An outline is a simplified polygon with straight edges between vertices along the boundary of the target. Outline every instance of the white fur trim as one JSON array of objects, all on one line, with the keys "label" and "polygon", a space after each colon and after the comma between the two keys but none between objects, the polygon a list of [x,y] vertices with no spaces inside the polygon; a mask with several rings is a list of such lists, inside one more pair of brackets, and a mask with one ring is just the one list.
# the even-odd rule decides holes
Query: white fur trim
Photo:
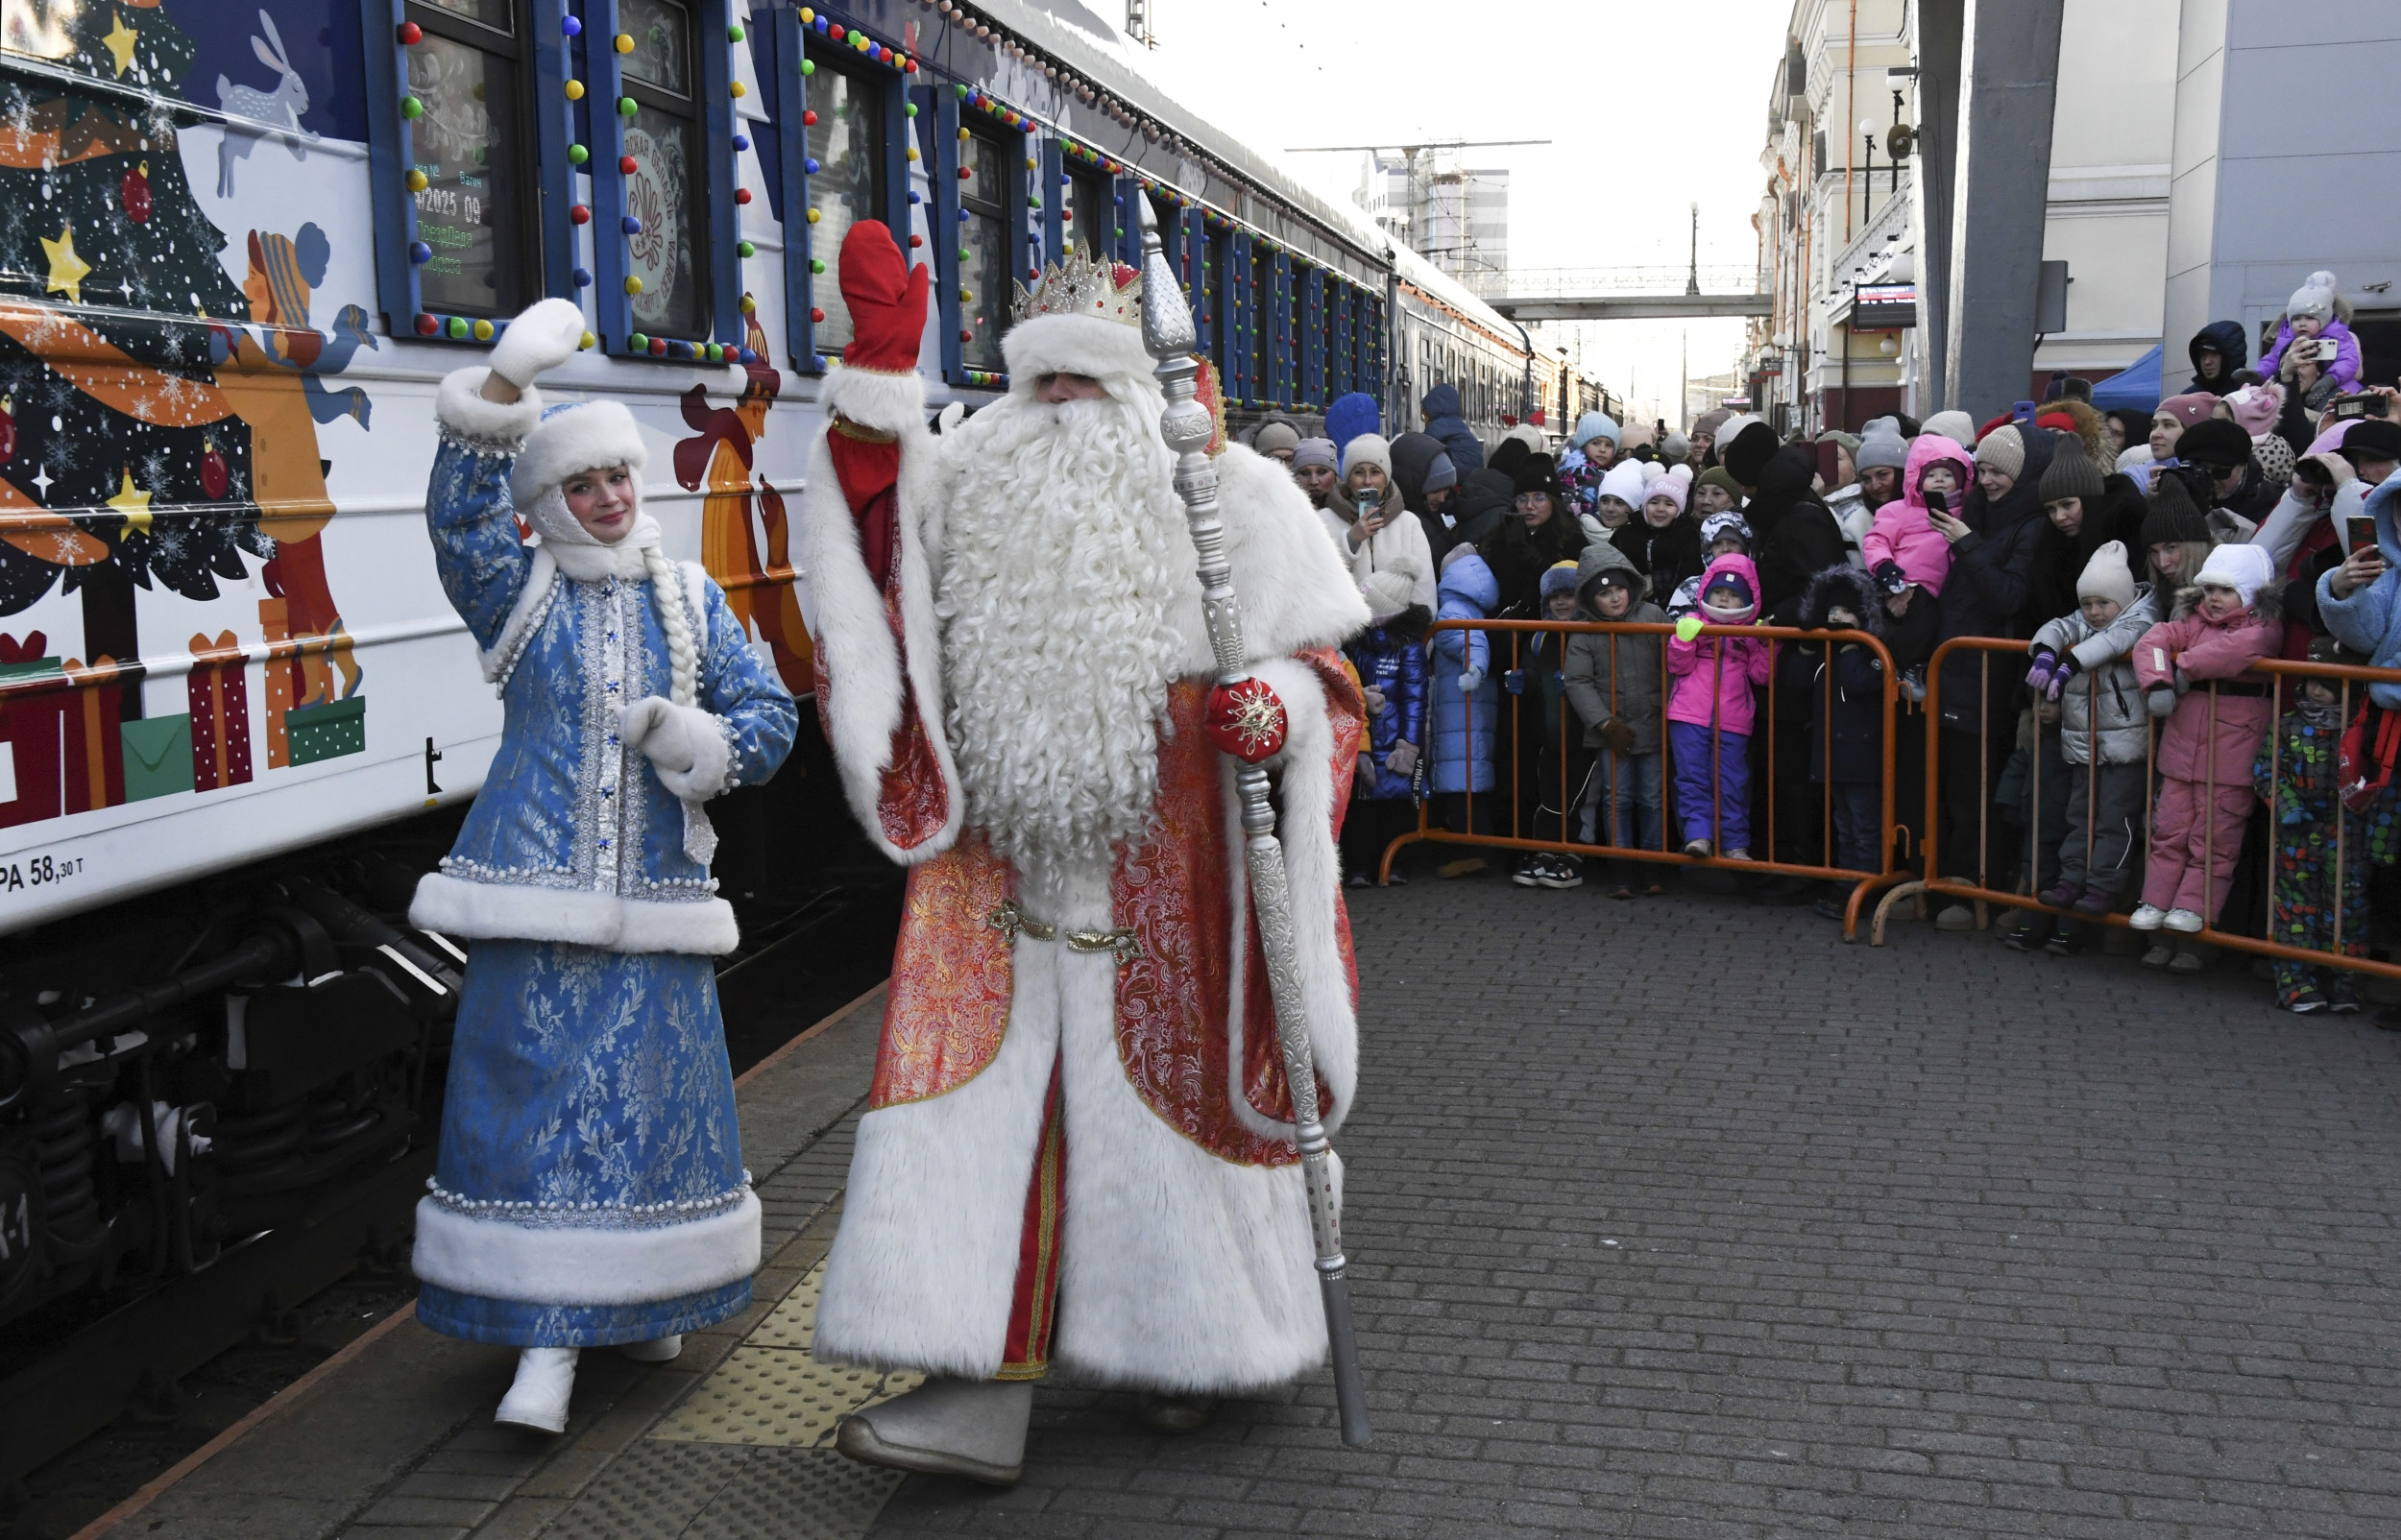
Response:
[{"label": "white fur trim", "polygon": [[828,1259],[812,1351],[822,1360],[987,1379],[998,1369],[1006,1333],[1024,1214],[1051,1071],[1057,1052],[1057,948],[1021,937],[1015,946],[1010,1019],[994,1061],[964,1086],[934,1098],[871,1110],[860,1120],[840,1225]]},{"label": "white fur trim", "polygon": [[[1338,645],[1370,625],[1370,612],[1345,561],[1328,539],[1321,517],[1282,466],[1237,443],[1217,457],[1220,509],[1234,589],[1242,610],[1246,649],[1252,662],[1287,657],[1301,650]],[[1197,577],[1178,597],[1171,618],[1186,640],[1183,672],[1214,674],[1216,667],[1200,604]]]},{"label": "white fur trim", "polygon": [[829,369],[818,393],[818,407],[829,416],[837,412],[856,424],[877,431],[897,434],[911,426],[923,427],[925,420],[925,389],[923,379],[917,373],[892,374],[852,368],[836,363]]},{"label": "white fur trim", "polygon": [[[1343,878],[1332,831],[1332,731],[1322,683],[1310,667],[1288,659],[1257,663],[1255,673],[1274,689],[1286,708],[1289,725],[1286,745],[1273,764],[1280,776],[1279,841],[1283,848],[1295,929],[1295,942],[1313,1052],[1330,1099],[1320,1115],[1329,1134],[1337,1132],[1350,1109],[1357,1074],[1357,1023],[1335,928],[1335,899]],[[1254,1133],[1290,1142],[1294,1125],[1259,1115],[1243,1094],[1246,1023],[1243,971],[1249,932],[1248,867],[1241,839],[1228,838],[1229,881],[1235,894],[1231,1001],[1228,1006],[1230,1095],[1237,1119]],[[1230,762],[1224,769],[1229,830],[1240,828]]]},{"label": "white fur trim", "polygon": [[496,686],[496,693],[503,694],[522,652],[526,636],[544,619],[554,597],[559,566],[548,547],[535,547],[524,583],[500,634],[492,647],[479,652],[479,662],[484,679]]},{"label": "white fur trim", "polygon": [[527,504],[573,473],[622,464],[638,471],[647,465],[647,452],[638,423],[628,409],[616,400],[583,401],[546,414],[524,438],[524,445],[511,474],[511,496],[521,506]]},{"label": "white fur trim", "polygon": [[723,719],[699,708],[669,706],[693,760],[686,771],[670,771],[652,765],[664,787],[682,802],[702,803],[727,790],[733,757],[724,732]]},{"label": "white fur trim", "polygon": [[545,405],[538,389],[526,388],[515,403],[490,401],[478,393],[491,373],[485,365],[474,365],[456,370],[444,376],[437,388],[435,410],[438,422],[465,440],[493,447],[513,449],[536,428]]},{"label": "white fur trim", "polygon": [[571,1307],[625,1306],[670,1300],[721,1287],[755,1274],[762,1256],[762,1204],[745,1189],[740,1205],[683,1223],[616,1227],[519,1223],[504,1219],[463,1215],[429,1196],[419,1201],[412,1267],[420,1281],[479,1297]]},{"label": "white fur trim", "polygon": [[740,944],[739,926],[730,903],[721,898],[670,902],[621,899],[605,893],[536,886],[468,881],[440,872],[422,877],[409,911],[413,926],[456,936],[561,942],[624,953],[672,952],[714,956],[732,952]]},{"label": "white fur trim", "polygon": [[1056,314],[1033,317],[1009,328],[1003,338],[1004,358],[1015,389],[1031,389],[1032,380],[1044,373],[1064,373],[1099,377],[1125,375],[1152,376],[1156,361],[1148,353],[1138,327],[1091,316]]},{"label": "white fur trim", "polygon": [[[811,448],[806,487],[801,496],[799,540],[815,613],[816,643],[831,686],[819,700],[847,799],[861,827],[886,856],[906,866],[932,858],[956,841],[964,801],[948,740],[940,659],[940,629],[934,609],[934,574],[928,546],[939,541],[938,510],[944,471],[939,449],[922,422],[912,420],[896,430],[902,443],[897,492],[905,647],[895,643],[877,582],[865,569],[856,530],[823,433]],[[948,820],[934,837],[905,851],[885,837],[880,818],[881,774],[890,765],[891,736],[900,724],[904,667],[944,780]]]}]

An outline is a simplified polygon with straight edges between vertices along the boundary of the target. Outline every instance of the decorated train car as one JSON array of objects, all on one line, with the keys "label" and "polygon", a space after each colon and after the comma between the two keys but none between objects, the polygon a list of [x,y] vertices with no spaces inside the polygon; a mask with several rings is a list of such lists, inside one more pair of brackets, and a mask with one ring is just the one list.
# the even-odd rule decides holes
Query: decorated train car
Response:
[{"label": "decorated train car", "polygon": [[[1414,257],[1146,85],[1123,38],[1075,1],[861,0],[829,9],[715,0],[9,0],[0,10],[0,1480],[12,1478],[93,1422],[364,1252],[390,1258],[425,1168],[460,948],[405,925],[406,899],[496,751],[501,711],[437,579],[423,518],[438,380],[479,360],[513,314],[546,294],[585,307],[587,347],[545,390],[624,401],[652,443],[645,498],[674,556],[705,564],[765,659],[797,694],[812,686],[810,602],[789,532],[819,382],[852,336],[837,266],[848,226],[882,219],[935,272],[938,305],[920,360],[937,404],[1001,392],[1011,289],[1071,247],[1133,259],[1150,199],[1240,424],[1368,391],[1401,423],[1436,379],[1473,382],[1476,421],[1497,435],[1531,362],[1506,323]],[[738,902],[846,857],[839,796],[815,794],[823,746],[805,740],[765,804],[719,819]],[[124,1311],[182,1276],[234,1277],[212,1309],[134,1321]],[[42,1354],[80,1332],[111,1353],[61,1369]],[[307,1268],[260,1237],[313,1236]]]}]

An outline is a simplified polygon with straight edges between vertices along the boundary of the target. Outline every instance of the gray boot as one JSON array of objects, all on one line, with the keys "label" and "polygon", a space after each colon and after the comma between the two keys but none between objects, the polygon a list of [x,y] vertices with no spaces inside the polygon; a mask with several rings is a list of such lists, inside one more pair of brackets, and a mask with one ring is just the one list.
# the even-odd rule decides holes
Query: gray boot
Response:
[{"label": "gray boot", "polygon": [[910,1392],[843,1419],[835,1445],[842,1455],[861,1462],[913,1472],[968,1479],[997,1485],[1012,1485],[1020,1480],[1032,1393],[1032,1383],[934,1379]]}]

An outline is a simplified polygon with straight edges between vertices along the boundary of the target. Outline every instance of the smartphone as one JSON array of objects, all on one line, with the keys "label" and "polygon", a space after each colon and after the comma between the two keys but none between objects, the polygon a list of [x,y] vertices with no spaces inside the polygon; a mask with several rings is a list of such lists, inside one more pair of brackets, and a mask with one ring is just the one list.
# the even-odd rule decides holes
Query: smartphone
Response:
[{"label": "smartphone", "polygon": [[2336,362],[2340,353],[2340,345],[2335,339],[2322,338],[2317,341],[2316,357],[2320,364],[2330,364]]},{"label": "smartphone", "polygon": [[2345,517],[2343,535],[2345,556],[2355,556],[2365,551],[2379,552],[2375,517],[2363,514],[2355,513]]},{"label": "smartphone", "polygon": [[1948,494],[1938,490],[1928,490],[1923,494],[1924,501],[1929,513],[1948,513],[1950,509]]},{"label": "smartphone", "polygon": [[2014,403],[2012,411],[2012,421],[2021,425],[2032,422],[2036,417],[2037,403],[2030,400],[2021,400]]},{"label": "smartphone", "polygon": [[1378,517],[1380,505],[1380,493],[1372,489],[1362,489],[1353,493],[1354,505],[1361,519],[1365,520]]},{"label": "smartphone", "polygon": [[2381,397],[2368,394],[2339,396],[2332,403],[2332,417],[2338,420],[2381,417],[2385,414]]}]

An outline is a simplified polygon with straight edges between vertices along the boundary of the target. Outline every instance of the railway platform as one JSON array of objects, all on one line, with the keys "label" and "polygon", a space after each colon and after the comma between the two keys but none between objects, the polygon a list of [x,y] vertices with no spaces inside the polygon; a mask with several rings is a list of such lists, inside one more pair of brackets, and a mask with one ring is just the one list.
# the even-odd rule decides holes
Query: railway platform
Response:
[{"label": "railway platform", "polygon": [[2239,969],[2171,980],[2112,956],[2059,959],[1904,924],[1884,950],[1845,946],[1807,909],[1755,907],[1691,892],[1634,904],[1419,871],[1410,886],[1352,893],[1366,1028],[1360,1110],[1342,1142],[1349,1170],[1346,1222],[1377,1436],[1365,1451],[1340,1446],[1325,1381],[1225,1405],[1208,1428],[1178,1439],[1141,1431],[1124,1395],[1045,1386],[1021,1487],[1006,1492],[865,1470],[828,1449],[834,1418],[898,1384],[813,1364],[807,1354],[815,1270],[837,1222],[850,1139],[870,1071],[880,996],[867,996],[748,1075],[740,1092],[746,1155],[767,1208],[767,1257],[752,1310],[656,1369],[588,1354],[569,1432],[544,1440],[490,1426],[511,1355],[444,1340],[400,1315],[88,1534],[184,1540],[497,1540],[500,1537],[1226,1536],[2372,1536],[2401,1531],[2401,1038],[2364,1020],[2284,1017]]}]

